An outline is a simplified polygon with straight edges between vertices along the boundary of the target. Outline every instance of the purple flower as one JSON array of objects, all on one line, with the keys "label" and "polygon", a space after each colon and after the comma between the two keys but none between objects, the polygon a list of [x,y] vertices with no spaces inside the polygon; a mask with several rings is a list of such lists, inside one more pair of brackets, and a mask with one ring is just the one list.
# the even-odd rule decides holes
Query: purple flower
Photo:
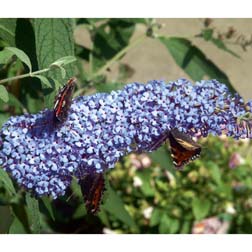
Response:
[{"label": "purple flower", "polygon": [[221,221],[218,217],[214,216],[213,217],[207,218],[195,223],[194,224],[192,230],[192,234],[223,234],[227,233],[230,226],[230,222],[226,221]]},{"label": "purple flower", "polygon": [[245,163],[245,161],[239,153],[234,152],[231,156],[229,162],[229,168],[233,169],[239,166],[240,165]]},{"label": "purple flower", "polygon": [[123,90],[113,91],[109,94],[100,93],[89,96],[84,96],[74,99],[70,107],[67,119],[62,123],[56,123],[54,119],[54,112],[50,110],[44,110],[37,114],[25,114],[21,116],[11,117],[3,126],[0,132],[0,165],[16,179],[18,183],[27,189],[32,190],[38,195],[51,195],[55,198],[64,194],[74,175],[80,178],[86,173],[94,172],[102,172],[113,167],[119,158],[132,151],[141,152],[153,150],[153,145],[161,139],[166,140],[165,135],[170,129],[175,128],[192,136],[205,136],[209,134],[218,135],[224,133],[235,138],[252,138],[251,123],[252,102],[245,103],[238,95],[232,96],[225,85],[213,80],[197,82],[194,86],[184,78],[167,84],[162,81],[151,81],[146,84],[134,83],[126,85]]}]

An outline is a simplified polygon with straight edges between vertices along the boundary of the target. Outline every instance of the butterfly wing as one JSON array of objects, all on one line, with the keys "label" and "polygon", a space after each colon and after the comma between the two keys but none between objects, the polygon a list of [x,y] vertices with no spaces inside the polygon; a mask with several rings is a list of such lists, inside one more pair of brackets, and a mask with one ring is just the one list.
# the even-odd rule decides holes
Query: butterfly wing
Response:
[{"label": "butterfly wing", "polygon": [[201,152],[201,146],[194,141],[192,140],[190,136],[184,133],[179,131],[176,129],[172,129],[169,134],[169,139],[171,150],[171,154],[173,161],[173,163],[177,169],[182,169],[184,165],[197,158],[198,158]]},{"label": "butterfly wing", "polygon": [[87,212],[92,214],[96,214],[99,210],[103,194],[105,190],[105,181],[103,173],[92,173],[85,175],[81,180],[80,178],[79,182],[84,200]]},{"label": "butterfly wing", "polygon": [[69,79],[65,86],[60,90],[58,94],[55,98],[54,107],[54,113],[57,120],[61,122],[65,120],[67,116],[69,108],[71,104],[72,97],[74,88],[76,84],[76,79],[74,78],[70,78],[72,79]]}]

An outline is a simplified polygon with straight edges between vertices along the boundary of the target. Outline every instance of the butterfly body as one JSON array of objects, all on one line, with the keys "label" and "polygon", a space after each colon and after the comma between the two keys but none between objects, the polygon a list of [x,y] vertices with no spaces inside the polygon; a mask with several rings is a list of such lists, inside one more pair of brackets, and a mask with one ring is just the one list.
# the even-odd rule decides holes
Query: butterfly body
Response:
[{"label": "butterfly body", "polygon": [[57,96],[55,97],[54,108],[54,114],[56,119],[61,122],[65,120],[67,116],[69,108],[71,104],[72,97],[75,85],[76,85],[76,78],[71,78],[59,92]]}]

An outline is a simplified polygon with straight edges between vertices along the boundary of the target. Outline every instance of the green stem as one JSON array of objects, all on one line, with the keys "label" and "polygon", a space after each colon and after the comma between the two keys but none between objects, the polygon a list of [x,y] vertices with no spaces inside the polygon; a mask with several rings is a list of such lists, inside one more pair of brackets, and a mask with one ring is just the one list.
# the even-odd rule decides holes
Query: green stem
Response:
[{"label": "green stem", "polygon": [[47,68],[33,72],[28,73],[21,75],[8,78],[0,80],[0,84],[11,81],[24,78],[31,77],[35,77],[35,75],[38,75],[42,73],[48,72],[50,69],[51,68]]},{"label": "green stem", "polygon": [[98,76],[102,74],[115,62],[121,57],[128,51],[132,48],[139,44],[140,43],[146,38],[146,36],[142,36],[132,42],[124,48],[119,52],[111,59],[102,67],[93,74],[91,75],[91,79],[93,79]]},{"label": "green stem", "polygon": [[[96,77],[100,75],[104,72],[105,72],[107,68],[108,68],[128,51],[132,48],[134,47],[143,41],[146,37],[147,36],[142,36],[132,42],[115,55],[112,59],[107,62],[106,64],[93,74],[90,74],[88,81],[91,81]],[[88,88],[86,87],[84,87],[80,89],[74,94],[74,97],[79,96],[77,95],[83,94]]]}]

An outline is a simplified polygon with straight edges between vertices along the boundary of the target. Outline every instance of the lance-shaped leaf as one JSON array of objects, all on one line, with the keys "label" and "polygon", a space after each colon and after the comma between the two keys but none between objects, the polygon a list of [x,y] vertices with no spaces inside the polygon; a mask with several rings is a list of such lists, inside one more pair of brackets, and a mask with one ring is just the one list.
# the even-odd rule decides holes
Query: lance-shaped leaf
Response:
[{"label": "lance-shaped leaf", "polygon": [[49,197],[45,196],[41,198],[41,200],[43,203],[53,221],[55,221],[54,210],[53,212],[52,202]]},{"label": "lance-shaped leaf", "polygon": [[32,233],[36,233],[36,234],[40,233],[41,226],[40,221],[40,216],[38,200],[32,197],[31,196],[29,193],[26,193],[26,198],[27,210],[27,214],[30,228],[32,232]]},{"label": "lance-shaped leaf", "polygon": [[77,59],[73,56],[67,56],[63,57],[57,60],[50,65],[50,68],[55,68],[55,67],[60,69],[61,73],[62,79],[65,79],[66,75],[66,71],[64,67],[65,66],[76,61]]},{"label": "lance-shaped leaf", "polygon": [[68,64],[76,61],[76,58],[73,56],[67,56],[63,57],[57,60],[50,65],[53,66],[55,65],[58,66],[58,67],[67,65]]},{"label": "lance-shaped leaf", "polygon": [[128,45],[130,39],[133,34],[135,27],[135,23],[127,21],[124,21],[124,19],[110,19],[107,23],[103,24],[96,29],[94,35],[94,48],[93,53],[94,57],[93,62],[93,69],[96,70],[106,63],[110,59],[114,56],[126,46]]},{"label": "lance-shaped leaf", "polygon": [[3,85],[0,85],[0,100],[1,98],[4,102],[8,102],[9,98],[8,93],[6,89]]},{"label": "lance-shaped leaf", "polygon": [[7,64],[9,60],[10,60],[13,55],[13,54],[12,52],[7,50],[2,50],[4,51],[0,51],[0,66],[3,65]]},{"label": "lance-shaped leaf", "polygon": [[133,219],[125,208],[122,200],[117,194],[111,187],[109,184],[106,184],[107,189],[108,191],[107,196],[108,194],[108,198],[104,201],[106,202],[100,207],[103,209],[107,211],[111,214],[117,219],[121,221],[125,224],[130,227],[137,232],[138,230],[138,228],[135,223]]},{"label": "lance-shaped leaf", "polygon": [[208,199],[204,199],[194,198],[192,202],[192,207],[193,213],[196,219],[196,220],[200,220],[207,216],[211,208],[211,204],[209,200]]},{"label": "lance-shaped leaf", "polygon": [[[38,62],[39,69],[47,68],[54,62],[63,57],[68,56],[73,56],[74,54],[73,26],[73,19],[64,19],[34,19],[34,26],[36,45],[36,50]],[[53,104],[54,97],[58,88],[54,86],[54,89],[48,89],[47,85],[43,84],[46,96],[46,106],[51,106],[52,102]],[[46,76],[58,81],[63,84],[66,81],[62,79],[61,71],[59,71],[57,67],[54,71],[49,71]],[[74,74],[74,68],[73,64],[70,64],[65,68],[66,72],[66,78],[71,78]],[[67,62],[65,58],[65,62],[63,59],[63,63]]]},{"label": "lance-shaped leaf", "polygon": [[16,191],[10,178],[8,174],[1,168],[0,169],[0,180],[4,183],[5,187],[8,191],[9,193],[13,195],[16,194]]},{"label": "lance-shaped leaf", "polygon": [[22,222],[16,217],[14,217],[14,218],[11,225],[10,226],[9,230],[9,234],[26,234],[27,232]]},{"label": "lance-shaped leaf", "polygon": [[50,88],[52,87],[52,84],[51,84],[49,79],[47,77],[40,75],[33,75],[32,77],[38,78],[44,85]]},{"label": "lance-shaped leaf", "polygon": [[25,53],[21,50],[17,48],[13,47],[5,47],[5,50],[7,50],[11,52],[15,55],[24,63],[28,66],[30,73],[32,70],[31,62],[30,60],[26,53]]},{"label": "lance-shaped leaf", "polygon": [[240,58],[240,56],[228,48],[227,47],[222,39],[218,38],[216,38],[213,36],[214,32],[214,29],[212,28],[207,28],[209,29],[205,29],[201,32],[203,33],[199,35],[199,37],[203,37],[205,41],[209,41],[211,42],[220,49],[225,51],[229,53],[238,58]]},{"label": "lance-shaped leaf", "polygon": [[0,38],[4,40],[9,46],[15,46],[15,39],[16,21],[18,19],[14,18],[1,18],[0,21]]},{"label": "lance-shaped leaf", "polygon": [[235,91],[234,87],[231,84],[226,74],[221,70],[210,60],[206,56],[200,49],[195,46],[188,40],[183,38],[173,37],[159,37],[159,39],[166,47],[176,62],[193,80],[198,81],[204,79],[206,76],[212,79],[216,79],[221,82],[226,84],[229,88],[231,92]]}]

